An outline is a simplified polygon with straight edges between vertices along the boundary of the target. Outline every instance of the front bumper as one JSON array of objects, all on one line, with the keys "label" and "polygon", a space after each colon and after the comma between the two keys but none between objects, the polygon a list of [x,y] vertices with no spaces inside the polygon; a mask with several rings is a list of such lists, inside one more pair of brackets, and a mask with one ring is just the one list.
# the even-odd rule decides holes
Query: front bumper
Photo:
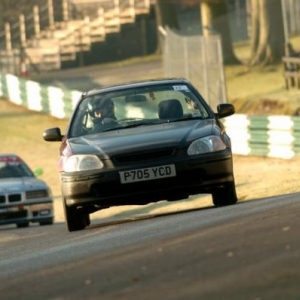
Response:
[{"label": "front bumper", "polygon": [[234,181],[232,158],[231,149],[229,149],[216,153],[199,156],[180,161],[168,160],[159,163],[154,163],[146,165],[139,165],[131,166],[131,169],[136,169],[156,166],[161,165],[175,164],[176,168],[176,177],[165,178],[131,183],[121,184],[120,179],[119,171],[123,171],[127,168],[119,168],[113,171],[90,173],[73,174],[61,173],[61,186],[64,199],[67,206],[89,206],[96,205],[99,209],[107,207],[122,205],[134,205],[145,204],[162,200],[178,200],[187,198],[191,195],[206,193],[211,193],[213,187],[221,185],[225,182]]},{"label": "front bumper", "polygon": [[53,200],[51,198],[43,200],[32,202],[19,202],[0,205],[0,225],[17,224],[29,222],[33,223],[40,222],[49,222],[54,220]]}]

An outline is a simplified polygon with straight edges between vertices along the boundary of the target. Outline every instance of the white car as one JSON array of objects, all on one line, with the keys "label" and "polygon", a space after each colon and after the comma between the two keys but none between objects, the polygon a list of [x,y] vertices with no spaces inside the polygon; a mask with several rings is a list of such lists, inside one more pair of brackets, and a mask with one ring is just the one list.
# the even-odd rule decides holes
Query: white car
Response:
[{"label": "white car", "polygon": [[35,174],[25,162],[18,156],[14,154],[0,154],[0,225],[11,224],[15,224],[19,227],[28,227],[30,222],[37,222],[41,225],[52,225],[54,220],[53,201],[51,190],[45,182],[37,178]]}]

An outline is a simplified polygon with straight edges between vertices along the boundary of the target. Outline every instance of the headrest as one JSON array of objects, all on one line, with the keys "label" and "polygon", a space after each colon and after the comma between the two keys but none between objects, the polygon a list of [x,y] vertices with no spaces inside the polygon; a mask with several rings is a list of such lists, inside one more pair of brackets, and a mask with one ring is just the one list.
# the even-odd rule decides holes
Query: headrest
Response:
[{"label": "headrest", "polygon": [[173,119],[182,118],[183,116],[183,109],[181,104],[179,100],[175,99],[170,99],[162,101],[161,101],[158,106],[158,114],[160,119]]}]

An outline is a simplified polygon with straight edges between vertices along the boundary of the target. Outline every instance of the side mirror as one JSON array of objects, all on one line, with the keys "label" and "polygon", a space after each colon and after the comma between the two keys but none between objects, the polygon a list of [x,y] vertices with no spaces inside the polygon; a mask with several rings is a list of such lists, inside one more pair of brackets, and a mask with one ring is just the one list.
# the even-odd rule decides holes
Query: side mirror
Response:
[{"label": "side mirror", "polygon": [[228,116],[233,115],[235,112],[235,108],[233,104],[227,103],[222,103],[217,106],[217,116],[220,118],[224,118]]},{"label": "side mirror", "polygon": [[34,173],[37,177],[43,175],[43,169],[42,168],[38,168],[36,169],[35,169]]},{"label": "side mirror", "polygon": [[46,141],[52,142],[53,141],[62,141],[63,137],[63,134],[62,136],[60,128],[56,127],[55,128],[51,128],[44,131],[43,135],[43,139]]}]

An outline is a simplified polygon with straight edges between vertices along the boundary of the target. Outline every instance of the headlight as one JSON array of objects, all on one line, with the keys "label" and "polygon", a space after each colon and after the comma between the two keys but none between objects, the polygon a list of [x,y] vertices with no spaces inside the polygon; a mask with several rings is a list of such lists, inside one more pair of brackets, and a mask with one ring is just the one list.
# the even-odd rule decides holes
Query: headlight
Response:
[{"label": "headlight", "polygon": [[93,155],[75,155],[68,157],[64,165],[64,171],[67,172],[72,172],[81,171],[92,170],[101,169],[103,168],[103,164],[102,162],[97,156]]},{"label": "headlight", "polygon": [[192,142],[187,151],[188,155],[197,155],[212,152],[223,150],[227,147],[226,146],[220,138],[216,136],[208,136],[203,138],[193,141],[195,142]]}]

